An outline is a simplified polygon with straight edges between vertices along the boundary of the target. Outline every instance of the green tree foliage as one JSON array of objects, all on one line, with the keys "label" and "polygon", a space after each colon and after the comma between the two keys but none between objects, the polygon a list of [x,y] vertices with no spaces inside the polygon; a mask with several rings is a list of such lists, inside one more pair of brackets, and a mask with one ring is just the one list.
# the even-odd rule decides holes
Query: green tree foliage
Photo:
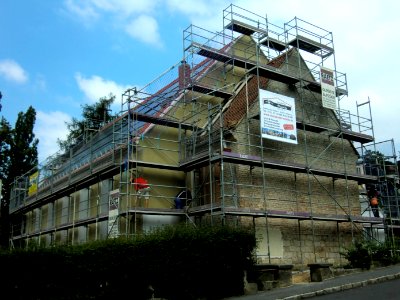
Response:
[{"label": "green tree foliage", "polygon": [[11,130],[12,130],[10,125],[4,117],[2,117],[0,124],[0,179],[4,181],[8,176],[9,167],[10,163],[10,156],[11,134]]},{"label": "green tree foliage", "polygon": [[16,177],[24,174],[30,170],[38,164],[38,152],[37,150],[38,140],[33,132],[36,119],[36,111],[31,105],[25,113],[19,112],[14,128],[12,128],[5,118],[2,118],[0,125],[0,148],[1,152],[0,157],[0,177],[3,181],[3,185],[1,207],[1,222],[0,241],[1,245],[7,247],[8,243],[8,235],[9,231],[8,224],[8,214],[11,184]]},{"label": "green tree foliage", "polygon": [[400,257],[398,253],[399,249],[399,245],[396,243],[393,244],[389,241],[384,242],[382,243],[377,241],[369,240],[364,240],[360,241],[355,241],[353,245],[345,249],[345,252],[341,253],[348,261],[349,263],[347,267],[369,269],[373,263],[375,266],[386,266],[392,264],[396,264],[400,261]]},{"label": "green tree foliage", "polygon": [[91,133],[98,130],[107,123],[114,118],[110,110],[110,106],[115,100],[115,95],[109,93],[109,96],[100,98],[99,101],[91,105],[87,104],[82,106],[82,119],[72,118],[71,122],[67,122],[66,124],[69,132],[65,140],[58,139],[58,144],[61,150],[66,153],[73,147],[90,138]]},{"label": "green tree foliage", "polygon": [[394,162],[390,160],[390,157],[387,157],[382,153],[380,151],[366,150],[366,151],[363,158],[364,158],[364,162],[367,163],[383,167],[388,165],[392,165],[396,164]]},{"label": "green tree foliage", "polygon": [[33,132],[36,119],[36,110],[30,105],[26,113],[20,112],[17,119],[14,130],[12,131],[11,154],[10,156],[11,160],[11,169],[9,175],[12,178],[22,175],[30,170],[38,164],[38,155],[37,146],[39,141]]}]

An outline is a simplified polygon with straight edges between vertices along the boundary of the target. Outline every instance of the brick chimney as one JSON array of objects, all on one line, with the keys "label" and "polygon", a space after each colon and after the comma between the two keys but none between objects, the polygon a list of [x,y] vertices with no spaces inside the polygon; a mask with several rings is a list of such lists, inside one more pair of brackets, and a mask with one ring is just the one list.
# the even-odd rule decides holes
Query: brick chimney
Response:
[{"label": "brick chimney", "polygon": [[181,60],[181,64],[179,67],[179,88],[182,89],[186,88],[189,84],[191,80],[190,81],[191,72],[190,65],[186,63],[186,62],[184,59],[182,62]]}]

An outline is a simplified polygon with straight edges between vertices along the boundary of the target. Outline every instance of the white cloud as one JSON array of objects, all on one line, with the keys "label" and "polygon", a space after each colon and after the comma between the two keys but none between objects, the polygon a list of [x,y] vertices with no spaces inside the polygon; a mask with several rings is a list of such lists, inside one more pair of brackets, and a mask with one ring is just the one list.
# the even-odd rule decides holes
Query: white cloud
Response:
[{"label": "white cloud", "polygon": [[39,140],[38,150],[39,154],[39,163],[43,162],[46,158],[58,152],[59,148],[57,143],[57,139],[65,139],[68,133],[66,122],[70,122],[71,118],[69,115],[59,111],[55,111],[49,112],[38,111],[36,123],[34,131],[36,136]]},{"label": "white cloud", "polygon": [[130,15],[135,13],[139,13],[152,11],[159,1],[151,0],[153,1],[143,0],[128,1],[124,0],[91,0],[90,2],[98,9],[105,11],[111,12],[115,12],[119,14],[126,15]]},{"label": "white cloud", "polygon": [[78,73],[74,76],[80,89],[85,95],[88,100],[93,103],[97,101],[103,97],[107,97],[110,93],[116,96],[116,100],[112,106],[113,111],[116,112],[120,110],[120,105],[119,98],[123,93],[125,91],[130,87],[121,85],[120,85],[113,81],[104,79],[100,76],[94,75],[90,77],[85,77]]},{"label": "white cloud", "polygon": [[[194,3],[193,1],[171,0],[165,0],[166,4],[170,9],[174,11],[178,11],[186,15],[190,16],[209,15],[222,12],[222,9],[218,9],[220,5],[225,6],[222,1],[197,1]],[[214,9],[210,9],[211,6]]]},{"label": "white cloud", "polygon": [[146,0],[137,0],[133,1],[121,0],[88,0],[84,1],[80,0],[64,0],[64,6],[67,12],[74,16],[78,17],[82,21],[86,23],[93,22],[104,17],[110,16],[116,20],[124,19],[143,13],[150,13],[156,11],[156,6],[163,1],[155,0],[150,1]]},{"label": "white cloud", "polygon": [[65,0],[65,6],[67,10],[71,15],[76,16],[86,25],[94,24],[92,23],[100,18],[112,20],[106,22],[114,24],[112,25],[119,30],[123,30],[130,36],[143,42],[152,44],[153,45],[160,45],[158,40],[160,36],[158,32],[158,25],[156,19],[149,15],[140,15],[144,13],[151,14],[156,12],[155,6],[156,7],[160,1],[137,0],[133,1],[119,0],[90,0],[86,1],[70,0]]},{"label": "white cloud", "polygon": [[213,0],[199,0],[195,2],[193,1],[171,0],[166,0],[165,4],[171,12],[178,12],[184,15],[189,19],[192,24],[206,29],[210,31],[216,31],[218,32],[222,30],[222,26],[223,10],[228,7],[229,1]]},{"label": "white cloud", "polygon": [[158,24],[156,20],[152,17],[146,15],[142,15],[130,22],[125,28],[126,32],[131,36],[146,43],[156,46],[161,47],[160,40],[160,36],[158,30]]},{"label": "white cloud", "polygon": [[99,18],[99,14],[97,13],[95,9],[90,2],[83,1],[79,1],[79,3],[75,0],[65,0],[64,4],[67,10],[68,11],[74,16],[76,16],[87,25],[88,24],[98,19]]},{"label": "white cloud", "polygon": [[28,75],[26,71],[16,62],[14,60],[6,59],[4,60],[0,60],[0,76],[2,76],[6,79],[17,83],[24,83],[28,81]]}]

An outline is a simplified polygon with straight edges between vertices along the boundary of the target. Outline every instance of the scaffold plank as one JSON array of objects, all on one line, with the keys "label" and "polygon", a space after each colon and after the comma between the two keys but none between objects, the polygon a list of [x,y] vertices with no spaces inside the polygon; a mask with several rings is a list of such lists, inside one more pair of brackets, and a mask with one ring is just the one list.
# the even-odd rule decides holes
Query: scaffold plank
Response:
[{"label": "scaffold plank", "polygon": [[197,48],[200,50],[196,53],[198,54],[205,57],[216,60],[225,63],[231,62],[229,63],[232,64],[233,57],[232,56],[221,52],[214,48],[208,46],[193,42],[191,45],[192,47]]},{"label": "scaffold plank", "polygon": [[221,211],[222,209],[221,203],[214,203],[212,204],[208,204],[195,206],[189,207],[187,212],[190,216],[202,214],[212,212],[210,211],[214,212]]},{"label": "scaffold plank", "polygon": [[225,100],[229,99],[233,94],[220,89],[212,89],[203,85],[201,85],[198,83],[194,83],[188,86],[189,91],[190,90],[192,90],[196,92],[213,96],[224,99]]},{"label": "scaffold plank", "polygon": [[[302,86],[305,88],[313,92],[315,92],[321,94],[321,85],[320,83],[315,81],[310,81],[312,82],[304,82],[306,83]],[[347,96],[348,94],[347,90],[340,88],[336,88],[336,96]]]},{"label": "scaffold plank", "polygon": [[329,135],[332,136],[337,136],[341,135],[345,139],[362,143],[366,143],[371,142],[375,139],[372,136],[365,134],[348,130],[344,129],[335,129],[313,124],[305,123],[297,120],[296,125],[298,129],[300,129],[308,131],[317,133],[326,132],[330,132]]},{"label": "scaffold plank", "polygon": [[142,207],[138,207],[136,208],[132,208],[120,213],[120,215],[125,215],[126,213],[131,214],[137,214],[156,215],[176,215],[181,216],[186,214],[185,210],[184,209],[166,208],[152,208]]},{"label": "scaffold plank", "polygon": [[[373,136],[365,134],[344,129],[335,128],[337,129],[335,129],[320,125],[308,123],[307,122],[297,121],[296,124],[296,128],[298,129],[316,133],[326,132],[330,132],[329,136],[339,136],[341,133],[344,139],[345,139],[362,143],[366,143],[371,142],[374,140]],[[253,119],[259,120],[259,118],[260,118],[259,113],[252,116]]]},{"label": "scaffold plank", "polygon": [[281,70],[267,65],[258,65],[256,62],[243,59],[243,58],[228,54],[222,53],[216,49],[203,45],[196,43],[192,43],[193,47],[199,48],[198,54],[208,58],[214,59],[224,63],[239,67],[245,69],[249,70],[249,73],[254,74],[258,74],[262,77],[268,78],[277,81],[288,84],[294,84],[300,81],[297,77],[287,74]]},{"label": "scaffold plank", "polygon": [[286,49],[287,47],[286,43],[283,42],[268,36],[266,37],[259,43],[270,48],[276,50],[280,52]]},{"label": "scaffold plank", "polygon": [[300,121],[296,121],[296,125],[297,129],[299,129],[311,132],[319,133],[330,130],[330,129],[324,126],[320,125],[312,124]]},{"label": "scaffold plank", "polygon": [[181,128],[187,130],[196,130],[196,126],[195,126],[191,124],[182,123],[177,121],[171,120],[165,118],[161,118],[156,116],[149,115],[135,112],[132,112],[133,117],[135,120],[154,124],[170,127],[177,128]]},{"label": "scaffold plank", "polygon": [[268,168],[294,172],[299,173],[310,173],[319,176],[331,177],[337,179],[345,179],[359,182],[360,183],[364,183],[377,182],[379,177],[375,176],[358,174],[353,174],[332,170],[327,170],[307,167],[306,165],[294,163],[285,163],[278,161],[267,160],[265,159],[262,161],[261,157],[257,156],[238,153],[224,151],[221,158],[225,161],[248,165],[261,166]]},{"label": "scaffold plank", "polygon": [[227,207],[223,208],[223,212],[228,215],[250,216],[255,217],[283,218],[287,219],[308,220],[328,221],[343,222],[353,222],[369,224],[382,224],[384,219],[380,218],[368,217],[357,216],[325,214],[312,214],[311,212],[295,211],[283,211],[279,210],[259,209],[243,207]]},{"label": "scaffold plank", "polygon": [[176,170],[176,171],[181,169],[179,165],[173,165],[160,163],[156,162],[142,161],[129,160],[130,167],[140,166],[141,167],[153,168],[156,169],[172,170]]},{"label": "scaffold plank", "polygon": [[303,50],[312,53],[314,53],[320,50],[322,50],[326,52],[326,53],[325,57],[327,55],[333,54],[334,51],[333,48],[327,46],[323,44],[303,36],[299,35],[297,35],[294,39],[289,42],[288,44],[292,46]]},{"label": "scaffold plank", "polygon": [[249,70],[249,73],[256,75],[258,74],[259,76],[277,81],[288,84],[294,84],[298,82],[299,82],[299,78],[296,77],[285,73],[282,70],[266,65],[262,66],[256,66],[253,68]]},{"label": "scaffold plank", "polygon": [[184,161],[181,161],[180,166],[182,169],[183,170],[192,170],[196,168],[199,168],[203,166],[207,165],[210,155],[208,152],[209,151],[203,151],[200,153],[194,154],[191,156],[189,157],[188,155],[188,159]]},{"label": "scaffold plank", "polygon": [[[374,141],[374,137],[370,135],[364,134],[343,129],[341,132],[343,138],[361,143],[361,144],[368,143]],[[337,134],[340,134],[340,132],[337,132]]]},{"label": "scaffold plank", "polygon": [[371,228],[371,227],[375,229],[375,228],[380,229],[392,228],[395,229],[400,229],[400,225],[383,224],[376,224],[366,225],[364,222],[364,228]]},{"label": "scaffold plank", "polygon": [[359,223],[363,223],[378,224],[382,224],[384,223],[384,219],[382,218],[373,217],[359,216],[352,215],[351,218],[352,222]]},{"label": "scaffold plank", "polygon": [[264,29],[256,27],[240,21],[233,19],[229,24],[224,27],[227,29],[229,29],[236,32],[249,36],[255,33],[256,32],[264,34],[267,34],[267,31]]}]

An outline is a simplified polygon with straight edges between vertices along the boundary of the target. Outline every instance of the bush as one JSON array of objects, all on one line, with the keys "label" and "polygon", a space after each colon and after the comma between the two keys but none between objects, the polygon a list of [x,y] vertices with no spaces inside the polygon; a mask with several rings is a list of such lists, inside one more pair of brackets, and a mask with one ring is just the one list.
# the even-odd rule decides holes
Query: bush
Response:
[{"label": "bush", "polygon": [[341,254],[349,261],[350,267],[355,268],[360,268],[369,270],[372,262],[369,245],[365,242],[356,241],[353,245],[346,249],[347,250]]},{"label": "bush", "polygon": [[387,266],[391,264],[395,264],[400,261],[400,257],[396,249],[398,249],[388,242],[381,243],[372,241],[357,241],[351,246],[345,250],[347,251],[341,254],[349,261],[350,267],[355,268],[370,269],[372,262],[376,262],[383,266]]},{"label": "bush", "polygon": [[1,291],[12,293],[15,299],[119,299],[126,296],[136,299],[148,299],[152,286],[156,297],[165,298],[172,300],[205,298],[210,299],[219,299],[243,294],[244,284],[243,279],[245,270],[253,264],[252,253],[257,243],[253,231],[244,228],[220,227],[209,227],[167,226],[143,235],[137,236],[133,239],[120,238],[88,243],[82,245],[45,248],[35,247],[24,250],[14,250],[0,253],[0,264],[7,272],[7,278],[0,283]]},{"label": "bush", "polygon": [[378,262],[384,266],[388,266],[389,265],[398,263],[400,260],[399,253],[395,250],[399,249],[395,246],[394,246],[389,242],[385,242],[383,243],[379,243],[373,244],[371,248],[372,250],[372,260]]}]

